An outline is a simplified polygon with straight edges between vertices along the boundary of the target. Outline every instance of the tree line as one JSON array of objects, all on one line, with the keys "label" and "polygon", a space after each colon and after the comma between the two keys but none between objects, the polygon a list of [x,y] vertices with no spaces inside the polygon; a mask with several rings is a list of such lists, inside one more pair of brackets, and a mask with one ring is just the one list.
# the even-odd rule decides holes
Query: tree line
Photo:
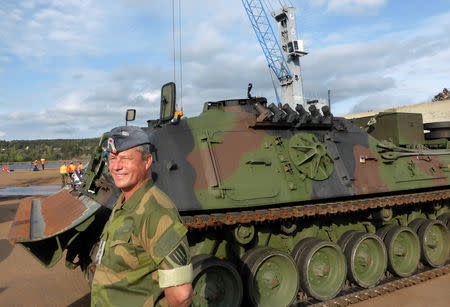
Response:
[{"label": "tree line", "polygon": [[18,140],[8,141],[0,140],[0,164],[8,162],[31,162],[43,158],[47,161],[68,160],[87,160],[99,142],[100,138],[90,138],[88,139],[64,139],[42,140]]}]

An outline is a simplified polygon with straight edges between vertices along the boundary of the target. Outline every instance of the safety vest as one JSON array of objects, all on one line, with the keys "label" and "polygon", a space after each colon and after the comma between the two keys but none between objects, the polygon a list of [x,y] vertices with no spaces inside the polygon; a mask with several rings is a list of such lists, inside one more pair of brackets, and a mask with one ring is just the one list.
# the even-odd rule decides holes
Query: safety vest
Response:
[{"label": "safety vest", "polygon": [[74,164],[69,164],[68,169],[69,173],[73,173],[75,171],[76,167]]},{"label": "safety vest", "polygon": [[60,173],[62,174],[66,174],[67,172],[67,166],[66,165],[62,165],[60,168]]},{"label": "safety vest", "polygon": [[79,172],[81,170],[82,170],[84,166],[82,166],[84,165],[80,163],[77,168]]}]

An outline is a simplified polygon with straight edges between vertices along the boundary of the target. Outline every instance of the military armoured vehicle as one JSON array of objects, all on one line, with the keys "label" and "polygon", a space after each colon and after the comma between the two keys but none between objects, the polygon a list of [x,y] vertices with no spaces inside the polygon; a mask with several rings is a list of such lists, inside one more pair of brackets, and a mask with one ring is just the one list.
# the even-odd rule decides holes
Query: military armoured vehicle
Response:
[{"label": "military armoured vehicle", "polygon": [[[156,185],[169,195],[176,205],[187,227],[195,275],[193,306],[289,306],[297,301],[299,294],[310,302],[325,301],[341,295],[344,288],[371,288],[389,278],[402,278],[414,275],[419,267],[424,269],[445,266],[449,259],[450,181],[450,149],[429,149],[422,144],[407,146],[376,138],[348,120],[332,116],[328,107],[323,107],[321,112],[312,105],[307,112],[300,104],[295,111],[288,106],[269,105],[264,97],[206,102],[200,116],[190,118],[174,118],[175,85],[171,83],[162,87],[161,114],[159,120],[149,120],[146,129],[153,141],[152,177]],[[20,204],[8,238],[24,246],[44,265],[50,267],[59,261],[66,249],[66,265],[71,268],[80,266],[87,276],[92,276],[91,252],[95,247],[102,228],[119,193],[108,172],[105,153],[107,132],[92,157],[82,183],[65,188],[57,194],[43,199],[27,199]],[[408,127],[407,119],[400,116],[401,125],[388,126],[393,134],[402,135],[395,127]],[[408,137],[415,142],[423,142],[423,129],[418,129],[421,135]]]}]

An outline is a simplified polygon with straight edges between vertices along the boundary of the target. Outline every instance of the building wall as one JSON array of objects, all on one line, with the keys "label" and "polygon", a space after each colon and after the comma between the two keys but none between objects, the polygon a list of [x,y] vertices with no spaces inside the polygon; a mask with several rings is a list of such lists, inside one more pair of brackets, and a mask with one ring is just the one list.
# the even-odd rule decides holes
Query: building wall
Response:
[{"label": "building wall", "polygon": [[399,107],[382,110],[359,113],[341,116],[348,119],[375,115],[380,112],[401,112],[418,113],[422,113],[424,123],[433,122],[446,121],[450,121],[450,100],[443,100],[445,101],[432,102],[406,106]]}]

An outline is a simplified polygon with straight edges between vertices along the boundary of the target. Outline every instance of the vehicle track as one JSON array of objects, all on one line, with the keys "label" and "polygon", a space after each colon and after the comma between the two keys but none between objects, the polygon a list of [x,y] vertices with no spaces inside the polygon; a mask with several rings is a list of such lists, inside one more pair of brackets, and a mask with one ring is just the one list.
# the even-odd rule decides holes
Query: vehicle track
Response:
[{"label": "vehicle track", "polygon": [[[417,274],[408,277],[392,280],[392,278],[387,278],[384,283],[369,289],[362,289],[354,287],[343,291],[344,295],[338,297],[328,301],[315,303],[306,299],[301,299],[294,304],[295,307],[311,306],[318,307],[335,307],[346,306],[370,299],[371,298],[393,292],[403,288],[409,287],[450,273],[450,263],[438,268],[425,270]],[[304,293],[299,293],[300,298]]]},{"label": "vehicle track", "polygon": [[411,205],[426,202],[447,200],[450,199],[450,188],[444,190],[420,192],[416,193],[368,198],[359,199],[355,200],[331,202],[319,204],[308,204],[296,206],[288,206],[276,208],[240,211],[232,212],[187,216],[182,216],[185,226],[189,229],[198,229],[243,223],[271,221],[282,219],[297,218],[307,216],[322,215],[351,212],[370,209]]}]

